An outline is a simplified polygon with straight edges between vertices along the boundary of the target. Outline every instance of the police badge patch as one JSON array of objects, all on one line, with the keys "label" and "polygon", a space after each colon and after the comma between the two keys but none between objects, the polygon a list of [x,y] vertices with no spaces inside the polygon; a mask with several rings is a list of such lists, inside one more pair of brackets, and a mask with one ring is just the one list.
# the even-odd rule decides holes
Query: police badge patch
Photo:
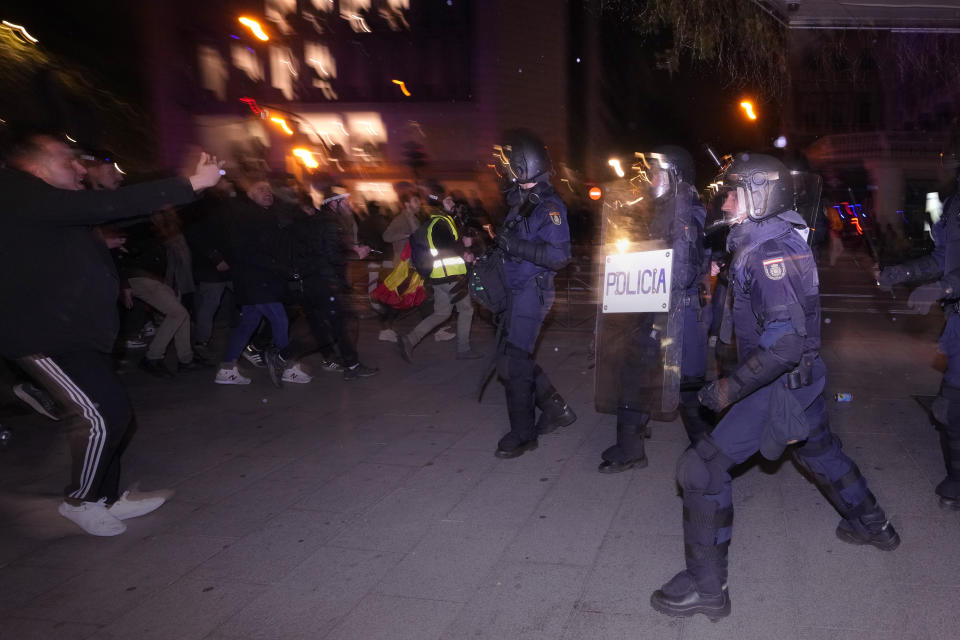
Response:
[{"label": "police badge patch", "polygon": [[560,226],[562,223],[562,218],[559,212],[550,212],[549,216],[551,220],[555,225]]},{"label": "police badge patch", "polygon": [[785,275],[785,269],[783,256],[762,261],[765,274],[769,279],[776,281],[781,280]]}]

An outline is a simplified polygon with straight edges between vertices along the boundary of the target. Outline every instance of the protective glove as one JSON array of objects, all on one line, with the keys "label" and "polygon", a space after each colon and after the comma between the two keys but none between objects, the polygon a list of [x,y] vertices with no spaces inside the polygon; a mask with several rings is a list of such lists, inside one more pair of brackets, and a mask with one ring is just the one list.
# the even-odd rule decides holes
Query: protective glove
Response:
[{"label": "protective glove", "polygon": [[702,387],[698,394],[698,399],[701,404],[715,412],[719,412],[740,399],[740,393],[742,386],[736,378],[732,376],[718,379]]},{"label": "protective glove", "polygon": [[877,277],[877,283],[879,288],[888,293],[892,291],[894,285],[907,281],[912,277],[909,269],[902,265],[892,265],[883,268]]},{"label": "protective glove", "polygon": [[907,303],[909,308],[922,314],[927,314],[934,303],[943,298],[948,294],[945,287],[939,282],[919,286],[910,293]]}]

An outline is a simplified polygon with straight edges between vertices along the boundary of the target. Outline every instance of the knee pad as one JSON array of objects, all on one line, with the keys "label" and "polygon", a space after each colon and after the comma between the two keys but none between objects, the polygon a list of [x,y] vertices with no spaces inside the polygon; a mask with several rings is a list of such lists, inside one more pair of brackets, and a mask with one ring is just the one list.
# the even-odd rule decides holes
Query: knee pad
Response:
[{"label": "knee pad", "polygon": [[724,484],[724,477],[733,462],[729,457],[725,455],[710,437],[706,436],[690,447],[683,453],[677,463],[676,476],[678,482],[683,489],[698,493],[711,494],[719,493],[722,489]]}]

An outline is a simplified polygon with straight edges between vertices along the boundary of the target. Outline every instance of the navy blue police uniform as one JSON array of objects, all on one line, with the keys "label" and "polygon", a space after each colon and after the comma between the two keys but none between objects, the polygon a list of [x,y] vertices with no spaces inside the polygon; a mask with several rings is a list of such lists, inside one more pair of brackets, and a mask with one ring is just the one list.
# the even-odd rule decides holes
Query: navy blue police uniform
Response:
[{"label": "navy blue police uniform", "polygon": [[[540,183],[529,193],[515,190],[511,195],[511,207],[500,233],[505,237],[499,241],[506,255],[504,274],[509,294],[509,301],[505,319],[505,342],[497,361],[497,372],[505,387],[511,431],[498,444],[498,455],[505,457],[536,447],[538,429],[535,420],[535,408],[539,405],[547,415],[552,407],[551,399],[560,398],[544,371],[535,363],[533,356],[540,330],[555,298],[554,280],[556,271],[566,266],[571,257],[570,238],[566,207],[552,187],[545,183]],[[529,212],[522,200],[531,197],[540,199]]]},{"label": "navy blue police uniform", "polygon": [[944,205],[944,213],[930,230],[936,247],[931,254],[902,264],[884,268],[879,278],[880,287],[889,289],[894,284],[913,281],[935,281],[916,289],[911,295],[909,304],[913,307],[920,305],[925,312],[934,300],[941,300],[946,316],[946,324],[939,340],[939,350],[947,356],[947,367],[942,379],[940,390],[933,406],[934,417],[942,425],[946,476],[935,489],[943,507],[960,511],[960,192],[948,198]]},{"label": "navy blue police uniform", "polygon": [[[677,479],[683,490],[683,527],[686,568],[651,596],[651,605],[660,612],[683,617],[701,612],[714,619],[730,614],[730,602],[727,586],[727,558],[732,533],[733,515],[730,467],[743,462],[759,450],[768,459],[777,460],[789,443],[803,442],[792,450],[793,460],[806,472],[842,517],[835,533],[841,540],[892,551],[899,543],[899,536],[887,520],[856,464],[842,451],[840,441],[830,431],[823,392],[827,370],[819,356],[820,340],[819,280],[813,256],[802,232],[808,232],[800,215],[788,210],[757,221],[749,217],[731,230],[727,245],[733,256],[730,272],[731,299],[721,330],[721,339],[730,340],[730,319],[737,342],[739,365],[731,376],[712,382],[698,394],[703,404],[717,411],[730,407],[713,431],[686,450],[677,463]],[[782,182],[788,173],[774,158],[769,170]],[[754,162],[761,163],[765,157],[754,155]],[[750,176],[760,183],[765,177]]]}]

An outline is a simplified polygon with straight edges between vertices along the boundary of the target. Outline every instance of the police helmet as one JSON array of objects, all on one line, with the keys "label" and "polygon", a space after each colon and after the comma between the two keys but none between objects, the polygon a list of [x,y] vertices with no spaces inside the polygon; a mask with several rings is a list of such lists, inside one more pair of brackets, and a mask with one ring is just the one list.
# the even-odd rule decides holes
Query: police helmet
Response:
[{"label": "police helmet", "polygon": [[632,168],[637,174],[631,181],[637,186],[641,183],[646,183],[653,193],[654,199],[661,199],[667,196],[676,194],[680,183],[692,184],[695,178],[695,172],[693,160],[689,153],[681,147],[670,145],[657,147],[654,151],[647,153],[635,152],[635,162]]},{"label": "police helmet", "polygon": [[724,186],[737,191],[737,213],[746,215],[754,221],[759,221],[793,209],[794,205],[794,192],[790,173],[782,162],[771,156],[746,152],[738,154],[722,174]]},{"label": "police helmet", "polygon": [[502,144],[494,146],[495,169],[501,182],[501,186],[508,190],[516,185],[537,182],[548,182],[552,166],[545,145],[537,135],[527,129],[517,129],[504,132]]}]

